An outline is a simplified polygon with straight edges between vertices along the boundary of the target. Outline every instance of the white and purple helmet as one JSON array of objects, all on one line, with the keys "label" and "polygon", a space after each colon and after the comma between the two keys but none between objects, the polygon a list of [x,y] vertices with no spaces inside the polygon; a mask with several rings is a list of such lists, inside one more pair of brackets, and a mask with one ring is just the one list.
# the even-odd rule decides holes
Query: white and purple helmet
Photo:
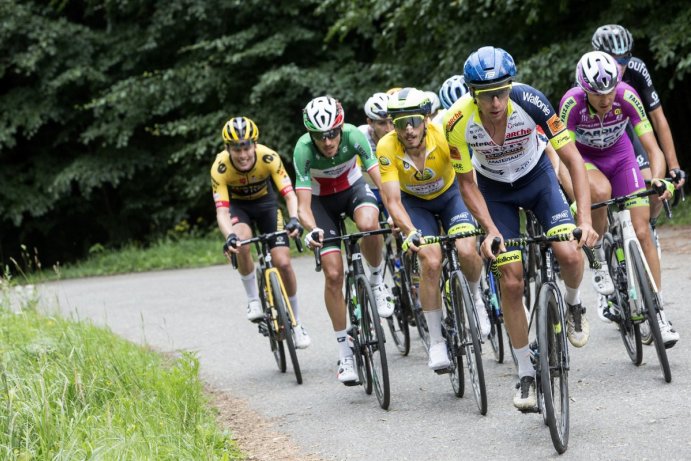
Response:
[{"label": "white and purple helmet", "polygon": [[616,87],[619,82],[620,76],[619,69],[615,60],[609,54],[599,51],[594,51],[586,53],[582,56],[578,63],[576,71],[576,81],[580,88],[589,93],[602,94],[608,94]]}]

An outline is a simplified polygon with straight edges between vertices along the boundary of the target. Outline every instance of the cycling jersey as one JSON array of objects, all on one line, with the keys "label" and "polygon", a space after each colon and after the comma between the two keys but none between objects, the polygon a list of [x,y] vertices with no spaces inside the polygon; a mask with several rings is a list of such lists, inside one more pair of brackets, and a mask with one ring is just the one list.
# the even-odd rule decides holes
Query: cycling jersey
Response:
[{"label": "cycling jersey", "polygon": [[546,145],[544,134],[555,149],[559,149],[571,141],[562,122],[545,96],[536,89],[524,84],[514,83],[510,93],[507,108],[507,122],[504,140],[501,144],[495,143],[483,126],[478,108],[470,94],[463,95],[444,115],[443,125],[451,151],[451,162],[458,173],[466,173],[475,168],[477,173],[499,182],[512,183],[526,175],[535,167],[542,156]]},{"label": "cycling jersey", "polygon": [[455,181],[455,173],[452,167],[449,147],[440,128],[435,123],[428,123],[425,136],[425,144],[426,150],[423,171],[418,170],[414,162],[405,151],[394,130],[388,133],[380,141],[378,145],[378,157],[382,183],[399,181],[401,191],[420,198],[429,200],[438,197],[453,185]]},{"label": "cycling jersey", "polygon": [[359,156],[367,171],[377,167],[377,162],[369,143],[363,134],[354,125],[345,123],[342,127],[341,139],[337,154],[330,158],[323,156],[312,141],[309,133],[305,133],[298,141],[294,150],[294,165],[296,173],[296,189],[311,190],[313,195],[321,196],[334,194],[346,190],[359,179],[363,176],[356,162],[356,156]]},{"label": "cycling jersey", "polygon": [[649,72],[644,62],[640,58],[633,57],[629,62],[623,75],[622,80],[633,87],[638,94],[646,112],[649,113],[661,105],[660,99],[655,89]]},{"label": "cycling jersey", "polygon": [[237,170],[233,164],[228,151],[224,150],[217,155],[211,169],[211,181],[214,200],[217,208],[222,207],[229,207],[231,198],[239,200],[254,200],[267,195],[274,195],[273,189],[269,185],[269,178],[271,178],[280,194],[284,196],[293,190],[292,183],[283,165],[278,153],[261,144],[256,144],[255,150],[256,154],[255,163],[249,171],[245,172]]},{"label": "cycling jersey", "polygon": [[565,124],[571,138],[575,140],[579,151],[582,155],[595,156],[611,155],[613,146],[622,144],[627,124],[630,120],[638,136],[652,131],[652,127],[646,116],[641,102],[635,90],[628,84],[622,82],[617,85],[612,109],[601,119],[592,106],[588,103],[587,94],[579,87],[571,88],[563,97],[560,104],[560,117]]},{"label": "cycling jersey", "polygon": [[562,97],[560,115],[566,125],[570,135],[574,139],[588,169],[596,168],[602,172],[611,184],[613,197],[617,197],[630,194],[644,188],[643,178],[629,137],[625,135],[629,121],[638,136],[652,131],[652,127],[646,116],[641,102],[635,90],[628,84],[621,82],[617,86],[611,110],[601,118],[588,102],[587,95],[581,88],[572,88]]}]

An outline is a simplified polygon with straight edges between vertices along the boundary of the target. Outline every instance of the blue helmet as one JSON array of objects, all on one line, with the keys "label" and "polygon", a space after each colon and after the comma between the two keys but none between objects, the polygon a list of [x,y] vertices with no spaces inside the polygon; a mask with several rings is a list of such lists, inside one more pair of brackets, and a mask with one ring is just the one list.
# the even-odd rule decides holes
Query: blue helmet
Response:
[{"label": "blue helmet", "polygon": [[492,86],[509,81],[516,73],[516,67],[513,59],[511,55],[503,49],[490,46],[485,46],[472,53],[465,62],[464,67],[464,73],[465,83],[472,88],[479,88],[488,86]]}]

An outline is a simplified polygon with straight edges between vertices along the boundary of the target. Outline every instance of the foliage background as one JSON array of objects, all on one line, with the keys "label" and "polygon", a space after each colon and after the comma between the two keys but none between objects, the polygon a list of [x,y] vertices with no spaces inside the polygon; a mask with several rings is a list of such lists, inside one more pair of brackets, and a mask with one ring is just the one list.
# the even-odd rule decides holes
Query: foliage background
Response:
[{"label": "foliage background", "polygon": [[19,254],[21,244],[37,249],[45,265],[83,257],[90,249],[153,241],[183,223],[198,230],[214,227],[215,217],[208,179],[210,165],[220,148],[220,129],[230,116],[246,115],[257,121],[262,141],[290,159],[294,143],[302,132],[301,109],[310,98],[328,93],[343,101],[349,123],[364,123],[361,105],[371,93],[395,86],[414,86],[435,91],[448,76],[460,72],[468,53],[487,43],[505,48],[516,58],[520,80],[540,88],[555,104],[570,85],[576,60],[590,48],[590,37],[597,26],[607,23],[624,23],[635,36],[635,54],[647,62],[673,131],[682,166],[688,167],[689,130],[685,129],[691,98],[689,87],[691,63],[691,3],[681,0],[666,1],[663,8],[651,0],[626,1],[462,0],[441,2],[432,0],[297,0],[271,1],[123,0],[0,0],[0,258],[3,263]]}]

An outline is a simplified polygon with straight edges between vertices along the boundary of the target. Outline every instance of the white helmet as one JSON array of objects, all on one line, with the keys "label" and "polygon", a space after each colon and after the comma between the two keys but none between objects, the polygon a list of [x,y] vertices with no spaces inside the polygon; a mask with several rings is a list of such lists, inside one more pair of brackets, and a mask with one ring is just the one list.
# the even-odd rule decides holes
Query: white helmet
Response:
[{"label": "white helmet", "polygon": [[340,127],[344,122],[344,112],[340,102],[329,96],[321,96],[310,101],[303,110],[303,122],[308,131],[319,132],[325,132]]},{"label": "white helmet", "polygon": [[631,33],[624,26],[614,24],[600,26],[595,32],[591,40],[593,49],[615,55],[625,55],[632,52],[633,40]]},{"label": "white helmet", "polygon": [[387,117],[387,107],[389,96],[385,93],[381,92],[377,92],[370,97],[366,102],[364,106],[364,110],[366,115],[369,119],[374,121],[381,120],[385,120]]},{"label": "white helmet", "polygon": [[606,94],[610,93],[617,85],[619,81],[619,69],[613,57],[607,53],[599,51],[592,51],[583,55],[578,63],[576,71],[576,80],[579,86],[585,91],[589,93]]},{"label": "white helmet", "polygon": [[444,82],[440,88],[439,92],[439,96],[442,106],[446,109],[450,108],[455,102],[468,92],[464,77],[461,75],[453,75]]},{"label": "white helmet", "polygon": [[435,92],[429,91],[425,91],[431,103],[431,112],[432,114],[439,110],[441,107],[441,103],[439,98]]}]

